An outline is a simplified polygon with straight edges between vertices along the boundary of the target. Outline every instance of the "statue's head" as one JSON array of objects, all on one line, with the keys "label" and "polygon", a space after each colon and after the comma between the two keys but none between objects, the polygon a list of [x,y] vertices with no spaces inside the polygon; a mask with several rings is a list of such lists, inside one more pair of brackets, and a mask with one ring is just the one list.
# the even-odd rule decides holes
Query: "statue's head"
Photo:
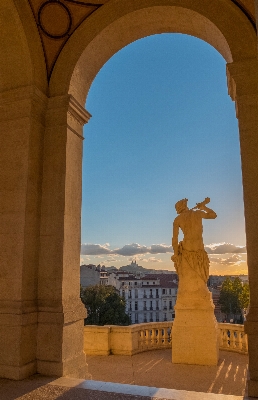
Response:
[{"label": "statue's head", "polygon": [[186,199],[182,199],[178,201],[175,205],[175,208],[178,214],[179,214],[185,210],[186,208],[187,210],[187,205],[188,199],[184,198]]}]

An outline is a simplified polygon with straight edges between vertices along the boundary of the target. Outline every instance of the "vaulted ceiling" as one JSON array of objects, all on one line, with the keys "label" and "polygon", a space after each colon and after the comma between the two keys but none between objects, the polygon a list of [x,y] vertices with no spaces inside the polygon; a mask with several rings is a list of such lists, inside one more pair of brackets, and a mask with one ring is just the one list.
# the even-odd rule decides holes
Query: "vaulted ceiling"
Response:
[{"label": "vaulted ceiling", "polygon": [[[93,0],[89,1],[85,0],[28,0],[36,22],[44,51],[48,76],[50,77],[53,68],[60,52],[68,39],[84,20],[110,0]],[[255,7],[254,0],[227,0],[233,2],[243,12],[253,25],[255,29]]]}]

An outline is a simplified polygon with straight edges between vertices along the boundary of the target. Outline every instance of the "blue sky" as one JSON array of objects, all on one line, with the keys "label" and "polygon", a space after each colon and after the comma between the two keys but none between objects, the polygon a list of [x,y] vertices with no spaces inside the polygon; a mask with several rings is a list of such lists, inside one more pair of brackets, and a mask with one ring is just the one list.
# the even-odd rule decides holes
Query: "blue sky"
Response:
[{"label": "blue sky", "polygon": [[[188,197],[190,208],[208,196],[211,200],[210,207],[217,211],[217,220],[204,221],[204,242],[211,257],[211,273],[244,273],[246,269],[245,243],[244,218],[238,128],[234,105],[227,93],[225,61],[217,51],[205,42],[190,36],[178,34],[161,34],[138,40],[114,55],[102,68],[92,84],[85,107],[93,116],[84,129],[82,224],[82,258],[80,262],[120,266],[126,265],[136,257],[139,264],[147,268],[174,269],[170,260],[172,223],[176,215],[174,205],[179,199]],[[228,248],[224,243],[233,245]]]}]

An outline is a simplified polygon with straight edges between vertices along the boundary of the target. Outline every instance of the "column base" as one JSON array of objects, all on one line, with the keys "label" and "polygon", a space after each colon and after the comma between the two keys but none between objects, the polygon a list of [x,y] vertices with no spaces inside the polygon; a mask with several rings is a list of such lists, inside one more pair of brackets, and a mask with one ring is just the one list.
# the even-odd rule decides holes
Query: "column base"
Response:
[{"label": "column base", "polygon": [[86,309],[79,299],[76,303],[72,304],[73,308],[64,310],[63,312],[57,312],[41,311],[38,315],[37,366],[37,372],[44,375],[51,376],[62,376],[86,379],[88,376],[88,367],[86,361],[86,356],[84,352],[84,318],[86,314]]},{"label": "column base", "polygon": [[248,396],[251,397],[258,397],[258,380],[249,380],[247,381],[248,389]]},{"label": "column base", "polygon": [[86,356],[84,352],[76,357],[70,359],[63,362],[39,361],[37,363],[37,372],[43,375],[50,376],[63,376],[81,379],[91,379],[91,375],[88,372],[88,365],[86,362]]},{"label": "column base", "polygon": [[34,361],[22,366],[18,366],[0,365],[0,377],[15,380],[22,380],[36,373],[37,372],[36,365],[36,361]]},{"label": "column base", "polygon": [[180,309],[176,308],[176,317],[173,323],[172,334],[172,362],[175,363],[189,364],[204,365],[217,365],[219,358],[219,347],[217,323],[215,319],[213,309],[213,308],[200,310],[192,309]]},{"label": "column base", "polygon": [[35,373],[36,373],[36,346],[37,324],[37,313],[33,311],[31,312],[22,312],[22,307],[26,309],[26,304],[20,304],[16,305],[9,301],[9,307],[2,303],[2,307],[0,310],[0,377],[16,380],[21,380]]}]

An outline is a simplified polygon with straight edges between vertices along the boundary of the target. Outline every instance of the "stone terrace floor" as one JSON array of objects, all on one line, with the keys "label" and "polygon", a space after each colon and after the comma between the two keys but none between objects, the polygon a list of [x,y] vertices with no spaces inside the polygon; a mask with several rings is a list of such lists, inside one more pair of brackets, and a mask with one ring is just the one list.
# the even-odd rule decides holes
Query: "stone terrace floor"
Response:
[{"label": "stone terrace floor", "polygon": [[153,386],[159,388],[165,388],[192,391],[210,393],[225,394],[239,396],[244,396],[246,389],[246,383],[248,368],[248,356],[237,353],[225,351],[220,351],[220,358],[218,366],[200,366],[192,365],[172,364],[171,359],[171,349],[165,349],[163,350],[154,350],[137,354],[131,357],[115,355],[107,356],[88,356],[87,360],[89,367],[89,372],[94,380],[144,386]]},{"label": "stone terrace floor", "polygon": [[[171,350],[155,350],[131,356],[87,356],[92,381],[75,380],[64,378],[57,379],[36,375],[23,381],[12,381],[5,379],[0,379],[0,400],[78,400],[82,399],[91,400],[161,399],[190,400],[238,400],[249,397],[245,395],[248,366],[248,356],[236,353],[221,351],[219,365],[212,367],[204,366],[176,365],[171,363]],[[108,384],[104,382],[115,382],[125,385]],[[155,388],[165,388],[174,390],[164,390]]]}]

